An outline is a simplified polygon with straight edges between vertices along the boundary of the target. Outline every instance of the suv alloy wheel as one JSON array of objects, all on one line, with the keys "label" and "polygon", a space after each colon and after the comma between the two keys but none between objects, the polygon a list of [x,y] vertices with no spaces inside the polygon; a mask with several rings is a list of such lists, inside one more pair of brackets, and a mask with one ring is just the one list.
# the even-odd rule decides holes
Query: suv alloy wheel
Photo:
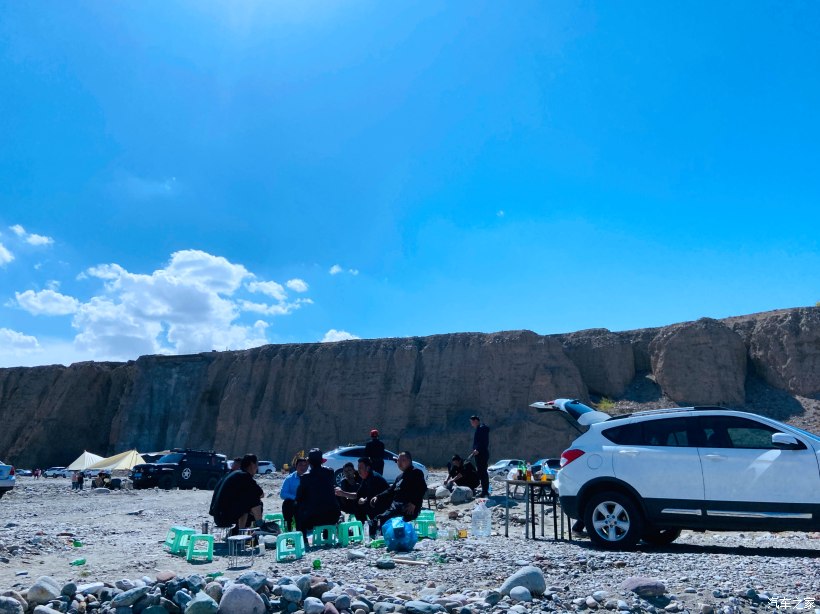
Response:
[{"label": "suv alloy wheel", "polygon": [[594,495],[590,498],[585,508],[585,525],[590,539],[596,546],[606,549],[624,549],[633,547],[641,537],[644,523],[640,510],[631,497],[618,492],[606,491]]}]

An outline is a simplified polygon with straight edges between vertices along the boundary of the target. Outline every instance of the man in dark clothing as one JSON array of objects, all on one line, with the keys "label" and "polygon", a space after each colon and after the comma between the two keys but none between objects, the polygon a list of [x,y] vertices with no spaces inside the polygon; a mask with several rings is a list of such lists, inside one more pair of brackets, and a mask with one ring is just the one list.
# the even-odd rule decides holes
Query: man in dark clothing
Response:
[{"label": "man in dark clothing", "polygon": [[370,503],[371,507],[375,509],[382,505],[386,505],[385,511],[379,514],[376,518],[381,528],[388,519],[401,515],[406,522],[414,520],[418,517],[423,505],[423,500],[427,490],[427,485],[422,471],[413,466],[411,452],[405,451],[400,453],[397,461],[398,467],[402,472],[396,479],[393,484],[381,493],[371,498]]},{"label": "man in dark clothing", "polygon": [[473,415],[470,419],[471,424],[475,429],[472,452],[470,456],[475,458],[477,471],[481,486],[481,490],[480,497],[489,497],[489,478],[487,470],[489,457],[489,427],[481,422],[479,416]]},{"label": "man in dark clothing", "polygon": [[[343,476],[340,485],[335,491],[339,505],[343,513],[351,514],[355,514],[357,510],[356,494],[358,491],[362,480],[351,462],[347,462],[342,468]],[[352,498],[347,495],[353,495]]]},{"label": "man in dark clothing", "polygon": [[384,457],[385,447],[383,443],[379,438],[379,431],[376,429],[372,429],[370,433],[371,439],[365,445],[365,456],[368,456],[371,460],[372,467],[373,471],[379,474],[383,474],[384,466]]},{"label": "man in dark clothing", "polygon": [[472,463],[465,463],[459,455],[454,455],[451,460],[448,477],[444,482],[444,486],[451,490],[453,486],[465,486],[469,488],[474,489],[478,487],[480,482],[479,477]]},{"label": "man in dark clothing", "polygon": [[340,509],[334,492],[335,488],[334,472],[330,469],[322,466],[322,451],[314,447],[308,454],[308,463],[311,469],[301,477],[296,496],[296,515],[297,529],[301,531],[307,540],[308,532],[316,526],[329,525],[334,525],[339,521]]},{"label": "man in dark clothing", "polygon": [[262,521],[262,500],[264,493],[253,477],[257,472],[258,464],[257,457],[252,454],[246,454],[241,460],[240,469],[230,473],[219,482],[212,497],[209,513],[214,519],[215,527],[227,527],[235,523],[237,529],[249,527],[256,521]]},{"label": "man in dark clothing", "polygon": [[373,471],[370,457],[363,457],[358,460],[358,473],[362,481],[354,496],[337,489],[336,496],[343,496],[352,501],[355,507],[354,515],[361,523],[370,522],[370,537],[376,535],[377,529],[373,522],[374,518],[385,511],[387,502],[374,507],[370,506],[370,500],[389,488],[388,484],[382,475]]}]

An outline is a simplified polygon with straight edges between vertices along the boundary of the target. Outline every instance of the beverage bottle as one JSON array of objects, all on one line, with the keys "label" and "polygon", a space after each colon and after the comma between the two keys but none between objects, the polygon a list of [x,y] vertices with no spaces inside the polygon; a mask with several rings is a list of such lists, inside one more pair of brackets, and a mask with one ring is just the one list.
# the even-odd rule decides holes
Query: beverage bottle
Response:
[{"label": "beverage bottle", "polygon": [[83,558],[79,558],[72,561],[71,561],[70,565],[75,566],[80,566],[85,564],[87,559]]},{"label": "beverage bottle", "polygon": [[478,538],[489,537],[491,533],[491,513],[482,500],[481,499],[473,511],[472,518],[472,532],[473,536]]}]

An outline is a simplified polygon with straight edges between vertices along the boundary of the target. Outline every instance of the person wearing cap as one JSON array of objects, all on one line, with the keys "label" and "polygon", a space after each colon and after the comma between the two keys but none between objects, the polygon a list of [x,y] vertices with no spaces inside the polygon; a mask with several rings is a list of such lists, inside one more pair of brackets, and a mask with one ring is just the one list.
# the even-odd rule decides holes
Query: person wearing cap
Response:
[{"label": "person wearing cap", "polygon": [[313,447],[308,454],[308,462],[310,470],[301,477],[296,496],[296,515],[297,529],[303,532],[306,539],[308,534],[315,526],[334,525],[339,521],[340,509],[335,493],[335,485],[334,472],[323,465],[322,450]]},{"label": "person wearing cap", "polygon": [[486,424],[482,423],[478,415],[474,415],[470,417],[471,424],[475,429],[473,444],[473,449],[470,456],[475,458],[477,471],[481,486],[481,490],[480,497],[489,497],[489,477],[488,473],[489,447],[489,428]]},{"label": "person wearing cap", "polygon": [[384,444],[379,438],[379,431],[375,428],[370,431],[370,440],[365,445],[365,455],[371,459],[372,470],[377,473],[383,474],[384,468],[384,456],[385,448]]}]

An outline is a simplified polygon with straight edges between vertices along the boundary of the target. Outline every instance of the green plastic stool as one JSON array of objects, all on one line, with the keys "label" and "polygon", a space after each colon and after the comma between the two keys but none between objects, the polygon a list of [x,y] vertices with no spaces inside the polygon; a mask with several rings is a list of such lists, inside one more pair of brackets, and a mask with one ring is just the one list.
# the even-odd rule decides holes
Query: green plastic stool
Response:
[{"label": "green plastic stool", "polygon": [[417,520],[435,520],[435,514],[433,510],[422,510],[419,514]]},{"label": "green plastic stool", "polygon": [[283,513],[275,513],[271,514],[265,514],[262,519],[266,522],[275,522],[279,527],[282,532],[285,532],[288,527],[285,526],[285,521]]},{"label": "green plastic stool", "polygon": [[422,519],[420,518],[416,520],[416,526],[419,537],[422,538],[437,539],[437,529],[435,520]]},{"label": "green plastic stool", "polygon": [[166,547],[171,554],[178,554],[183,552],[189,541],[189,537],[196,534],[195,530],[191,528],[180,526],[173,526],[169,528],[163,546]]},{"label": "green plastic stool", "polygon": [[336,546],[340,542],[336,525],[321,525],[313,528],[312,535],[312,543],[313,547],[317,547]]},{"label": "green plastic stool", "polygon": [[338,538],[341,545],[346,546],[353,542],[363,543],[363,525],[361,521],[351,521],[347,522],[343,522],[338,525]]},{"label": "green plastic stool", "polygon": [[305,551],[305,544],[302,532],[289,532],[278,535],[276,541],[276,559],[278,563],[290,557],[297,559],[301,559],[304,555]]},{"label": "green plastic stool", "polygon": [[[186,558],[187,562],[199,561],[212,562],[213,558],[214,536],[209,534],[193,534],[188,537],[187,553]],[[198,548],[197,545],[202,543],[206,544],[204,548]]]}]

